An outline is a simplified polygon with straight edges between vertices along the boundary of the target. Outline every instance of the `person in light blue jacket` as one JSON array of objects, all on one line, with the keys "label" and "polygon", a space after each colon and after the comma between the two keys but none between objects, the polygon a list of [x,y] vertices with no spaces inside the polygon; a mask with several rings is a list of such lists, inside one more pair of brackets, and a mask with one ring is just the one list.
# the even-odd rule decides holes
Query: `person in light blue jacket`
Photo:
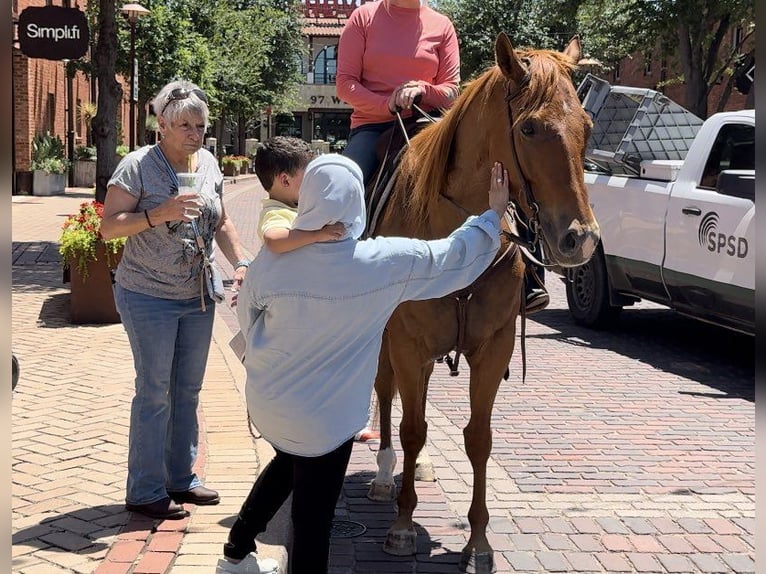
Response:
[{"label": "person in light blue jacket", "polygon": [[314,230],[339,221],[346,226],[346,234],[338,241],[315,243],[278,256],[263,248],[251,264],[238,296],[238,319],[245,338],[246,398],[251,421],[276,450],[276,456],[260,475],[240,511],[224,547],[224,557],[235,564],[255,550],[255,536],[262,531],[292,491],[293,544],[290,559],[294,574],[320,574],[327,569],[331,523],[356,434],[367,422],[369,400],[375,378],[384,327],[397,306],[404,301],[438,298],[469,285],[491,264],[500,245],[500,221],[508,201],[508,175],[500,164],[494,164],[488,197],[489,209],[479,216],[473,216],[446,238],[428,241],[408,238],[380,237],[359,241],[366,220],[362,171],[351,159],[335,154],[325,154],[309,162],[300,191],[295,229]]}]

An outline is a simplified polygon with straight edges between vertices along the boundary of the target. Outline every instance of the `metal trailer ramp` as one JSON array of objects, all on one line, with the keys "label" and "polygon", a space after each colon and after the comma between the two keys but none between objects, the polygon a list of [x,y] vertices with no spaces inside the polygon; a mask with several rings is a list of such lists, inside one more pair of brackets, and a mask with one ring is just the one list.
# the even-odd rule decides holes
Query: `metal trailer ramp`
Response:
[{"label": "metal trailer ramp", "polygon": [[683,160],[703,121],[699,118],[661,93],[650,89],[611,85],[606,81],[589,73],[578,86],[577,92],[585,110],[589,113],[594,123],[592,134],[586,149],[586,158],[614,174],[639,174],[641,160]]}]

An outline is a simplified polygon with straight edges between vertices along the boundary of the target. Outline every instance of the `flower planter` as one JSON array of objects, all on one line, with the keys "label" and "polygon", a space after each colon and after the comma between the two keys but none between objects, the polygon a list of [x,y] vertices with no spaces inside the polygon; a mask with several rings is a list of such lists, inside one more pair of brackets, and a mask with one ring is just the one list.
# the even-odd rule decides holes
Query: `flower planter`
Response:
[{"label": "flower planter", "polygon": [[226,176],[231,176],[238,175],[239,173],[239,167],[234,164],[228,164],[228,163],[223,165],[223,175]]},{"label": "flower planter", "polygon": [[66,188],[67,174],[58,174],[50,173],[40,170],[34,170],[33,175],[33,179],[32,192],[34,196],[47,196],[64,194]]},{"label": "flower planter", "polygon": [[91,187],[95,186],[96,174],[96,162],[87,160],[76,160],[73,165],[74,173],[74,186],[79,187]]},{"label": "flower planter", "polygon": [[87,278],[83,278],[74,260],[69,262],[70,294],[70,321],[75,324],[97,324],[120,323],[120,317],[115,306],[113,290],[113,271],[117,266],[122,254],[122,249],[115,255],[111,257],[111,268],[107,263],[106,251],[104,245],[99,243],[96,247],[96,261],[89,262]]}]

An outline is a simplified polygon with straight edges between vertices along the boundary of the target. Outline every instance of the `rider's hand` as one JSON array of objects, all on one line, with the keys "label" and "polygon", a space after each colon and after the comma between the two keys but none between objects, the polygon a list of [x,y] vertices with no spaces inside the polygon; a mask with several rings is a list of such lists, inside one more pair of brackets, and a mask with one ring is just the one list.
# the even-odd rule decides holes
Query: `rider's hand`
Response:
[{"label": "rider's hand", "polygon": [[402,110],[410,109],[414,103],[425,94],[425,90],[418,82],[410,81],[402,84],[389,96],[388,103],[389,110],[392,114]]}]

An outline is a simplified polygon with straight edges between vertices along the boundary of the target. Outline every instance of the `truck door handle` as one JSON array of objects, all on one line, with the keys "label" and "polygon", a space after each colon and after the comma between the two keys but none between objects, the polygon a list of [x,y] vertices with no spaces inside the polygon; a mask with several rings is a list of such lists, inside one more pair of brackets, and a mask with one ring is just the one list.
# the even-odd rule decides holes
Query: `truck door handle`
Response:
[{"label": "truck door handle", "polygon": [[700,209],[696,207],[684,207],[686,208],[682,208],[682,213],[688,215],[692,215],[697,216],[701,215],[701,209]]}]

